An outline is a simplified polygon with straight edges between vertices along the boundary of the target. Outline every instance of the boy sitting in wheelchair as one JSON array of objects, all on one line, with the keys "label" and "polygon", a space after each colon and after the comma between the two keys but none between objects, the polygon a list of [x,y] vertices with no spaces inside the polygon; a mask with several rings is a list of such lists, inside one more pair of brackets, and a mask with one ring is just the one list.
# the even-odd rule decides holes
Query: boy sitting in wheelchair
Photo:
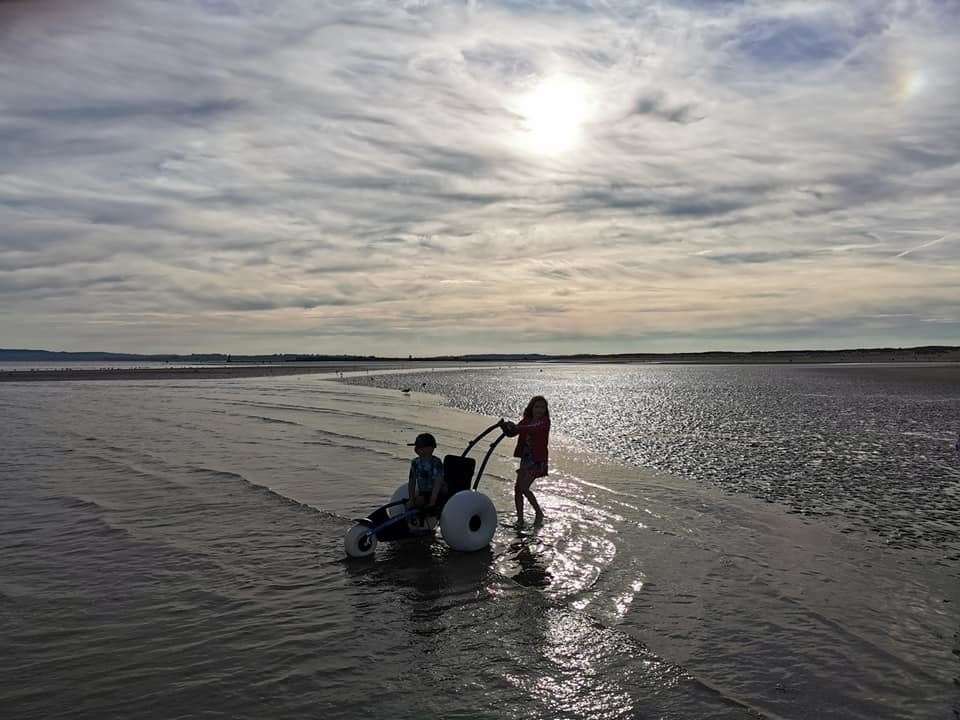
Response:
[{"label": "boy sitting in wheelchair", "polygon": [[418,519],[423,526],[425,516],[436,513],[437,501],[441,494],[446,492],[443,462],[433,455],[437,442],[431,433],[421,433],[412,444],[417,456],[411,462],[408,483],[408,508],[417,508],[421,510],[421,516],[411,521],[412,526]]}]

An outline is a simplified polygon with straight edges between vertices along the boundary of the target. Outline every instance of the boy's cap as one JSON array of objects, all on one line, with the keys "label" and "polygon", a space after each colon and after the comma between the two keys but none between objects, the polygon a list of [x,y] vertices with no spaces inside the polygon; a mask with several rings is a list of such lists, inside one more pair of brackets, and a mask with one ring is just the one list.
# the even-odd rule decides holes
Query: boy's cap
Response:
[{"label": "boy's cap", "polygon": [[408,446],[419,447],[437,447],[437,442],[433,435],[429,433],[421,433],[415,439],[414,443],[409,443]]}]

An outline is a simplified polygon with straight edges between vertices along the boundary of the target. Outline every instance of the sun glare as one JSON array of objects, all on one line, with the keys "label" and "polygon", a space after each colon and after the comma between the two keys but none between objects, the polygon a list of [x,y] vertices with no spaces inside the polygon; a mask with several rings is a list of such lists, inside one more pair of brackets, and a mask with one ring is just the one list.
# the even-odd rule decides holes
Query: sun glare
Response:
[{"label": "sun glare", "polygon": [[559,154],[575,148],[582,139],[583,125],[588,118],[588,105],[586,89],[582,83],[566,77],[553,77],[544,80],[517,101],[515,109],[523,119],[523,143],[525,147],[544,154]]},{"label": "sun glare", "polygon": [[898,79],[897,95],[902,100],[909,100],[921,94],[927,87],[929,83],[928,75],[922,70],[918,69],[904,72]]}]

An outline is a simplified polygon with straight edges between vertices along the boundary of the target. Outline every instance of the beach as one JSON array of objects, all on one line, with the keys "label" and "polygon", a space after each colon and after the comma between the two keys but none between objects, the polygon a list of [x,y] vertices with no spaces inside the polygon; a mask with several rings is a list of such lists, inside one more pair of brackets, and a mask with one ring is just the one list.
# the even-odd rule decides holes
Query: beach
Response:
[{"label": "beach", "polygon": [[[315,375],[148,382],[6,384],[0,392],[7,434],[0,470],[5,498],[0,514],[0,641],[7,650],[0,662],[0,703],[17,718],[200,715],[350,718],[389,710],[396,717],[808,718],[942,717],[955,701],[956,570],[933,548],[894,549],[868,530],[852,530],[837,518],[793,513],[791,507],[621,461],[582,436],[572,411],[558,412],[551,444],[551,473],[534,487],[549,517],[542,528],[512,528],[512,445],[501,443],[479,488],[491,497],[502,518],[489,553],[454,554],[440,541],[380,545],[373,561],[345,561],[342,539],[355,517],[368,514],[406,481],[412,438],[421,431],[436,434],[439,454],[457,453],[497,416],[450,407],[482,387],[471,374],[457,371],[430,376],[452,389],[448,396],[346,384]],[[503,398],[529,384],[559,388],[575,381],[595,385],[587,368],[489,370]]]}]

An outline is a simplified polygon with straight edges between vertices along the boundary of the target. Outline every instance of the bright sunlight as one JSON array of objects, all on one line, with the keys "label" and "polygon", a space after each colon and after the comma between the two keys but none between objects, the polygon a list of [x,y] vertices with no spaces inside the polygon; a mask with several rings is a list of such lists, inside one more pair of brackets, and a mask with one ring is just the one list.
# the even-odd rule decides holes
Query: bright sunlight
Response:
[{"label": "bright sunlight", "polygon": [[589,112],[586,89],[583,83],[564,76],[556,76],[542,81],[530,92],[517,101],[515,108],[524,120],[524,146],[541,153],[555,155],[571,150],[580,142],[583,132],[582,127],[588,118]]}]

